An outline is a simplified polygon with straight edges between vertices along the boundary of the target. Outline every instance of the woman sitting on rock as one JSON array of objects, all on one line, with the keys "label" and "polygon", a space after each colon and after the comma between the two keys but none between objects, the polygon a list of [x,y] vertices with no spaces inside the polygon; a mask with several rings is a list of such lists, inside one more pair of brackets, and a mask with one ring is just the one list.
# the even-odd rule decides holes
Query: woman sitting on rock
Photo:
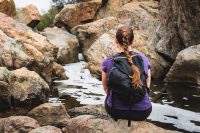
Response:
[{"label": "woman sitting on rock", "polygon": [[150,64],[149,60],[144,54],[140,53],[136,53],[135,51],[131,50],[131,46],[133,42],[134,38],[133,30],[129,27],[122,27],[117,30],[115,39],[116,53],[115,55],[109,57],[103,62],[102,67],[102,82],[104,90],[107,95],[105,102],[105,108],[108,114],[115,120],[121,119],[125,119],[129,120],[129,127],[131,120],[140,121],[145,120],[150,114],[152,110],[152,107],[149,95],[149,91],[151,79]]}]

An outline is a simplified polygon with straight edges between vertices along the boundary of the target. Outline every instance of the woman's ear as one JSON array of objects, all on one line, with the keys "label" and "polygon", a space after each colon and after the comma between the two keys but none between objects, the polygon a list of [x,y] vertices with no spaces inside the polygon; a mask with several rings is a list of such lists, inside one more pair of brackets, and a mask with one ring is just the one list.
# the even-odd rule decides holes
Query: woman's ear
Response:
[{"label": "woman's ear", "polygon": [[119,43],[117,39],[115,37],[114,42],[115,46],[118,47]]}]

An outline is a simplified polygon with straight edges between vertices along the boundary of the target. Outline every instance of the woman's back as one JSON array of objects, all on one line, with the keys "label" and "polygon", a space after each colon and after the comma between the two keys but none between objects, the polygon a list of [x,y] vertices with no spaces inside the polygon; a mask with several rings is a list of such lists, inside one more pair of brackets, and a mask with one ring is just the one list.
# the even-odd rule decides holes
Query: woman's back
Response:
[{"label": "woman's back", "polygon": [[[130,124],[130,120],[144,120],[151,114],[152,108],[148,92],[149,92],[150,82],[151,82],[150,63],[146,56],[140,53],[137,56],[137,58],[133,58],[134,52],[130,50],[134,39],[133,31],[131,27],[122,27],[117,30],[115,40],[115,45],[117,54],[122,54],[123,61],[121,60],[116,60],[111,57],[109,57],[103,62],[102,67],[102,82],[104,90],[107,95],[105,102],[105,108],[108,113],[114,120],[121,119],[125,119],[129,120],[129,126]],[[127,95],[121,95],[120,93],[123,93]],[[146,74],[144,79],[144,73]],[[136,95],[140,93],[142,95]],[[135,60],[138,59],[138,62]],[[118,63],[117,65],[117,61],[119,61]],[[129,93],[126,92],[131,92]]]},{"label": "woman's back", "polygon": [[[116,97],[114,97],[114,95],[112,91],[111,90],[106,100],[106,104],[107,103],[109,107],[111,107],[115,109],[125,110],[129,110],[129,105],[126,103],[125,103]],[[149,108],[150,106],[151,108],[151,104],[148,93],[146,93],[143,100],[137,103],[135,103],[131,105],[132,110],[144,110]],[[114,61],[112,57],[113,56],[109,57],[104,61],[102,65],[102,69],[105,73],[109,73],[111,70],[114,64]],[[146,56],[140,53],[139,52],[139,56],[142,58],[143,62],[144,71],[147,76],[148,73],[149,68],[150,70],[150,65],[149,61]],[[131,51],[131,55],[135,54],[133,53],[135,52]],[[116,102],[113,102],[113,98],[114,100]],[[119,54],[121,53],[116,53]]]}]

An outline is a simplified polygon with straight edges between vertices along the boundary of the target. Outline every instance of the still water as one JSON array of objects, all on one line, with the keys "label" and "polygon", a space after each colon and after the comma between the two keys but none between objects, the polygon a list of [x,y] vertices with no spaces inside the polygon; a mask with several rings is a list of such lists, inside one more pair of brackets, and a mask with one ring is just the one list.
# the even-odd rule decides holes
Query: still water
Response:
[{"label": "still water", "polygon": [[[163,88],[162,84],[154,83],[151,88],[151,97],[153,108],[153,110],[148,120],[162,127],[169,129],[178,130],[182,132],[200,132],[200,93],[198,92],[199,88],[193,88],[193,90],[186,89],[186,85],[182,88],[175,86],[167,87],[167,89],[161,90]],[[58,80],[54,81],[54,89],[58,90],[59,97],[54,97],[50,99],[50,102],[63,102],[69,108],[85,105],[91,105],[102,104],[104,103],[105,95],[101,81],[95,78],[90,74],[89,70],[84,68],[85,66],[85,62],[78,62],[80,63],[69,64],[64,66],[66,74],[70,78],[67,80],[61,80],[63,81]],[[173,90],[178,91],[173,93],[172,94]]]}]

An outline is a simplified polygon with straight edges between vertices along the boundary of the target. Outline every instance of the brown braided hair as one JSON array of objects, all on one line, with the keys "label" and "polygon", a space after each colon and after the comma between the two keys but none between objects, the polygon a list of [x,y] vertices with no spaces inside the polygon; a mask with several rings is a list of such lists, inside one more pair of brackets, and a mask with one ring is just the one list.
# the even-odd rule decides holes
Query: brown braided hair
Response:
[{"label": "brown braided hair", "polygon": [[129,52],[128,47],[133,43],[134,37],[133,31],[131,27],[125,26],[120,28],[119,28],[116,33],[116,38],[118,42],[122,47],[123,45],[125,56],[126,56],[128,60],[128,64],[129,63],[134,74],[131,77],[132,82],[131,82],[133,87],[137,89],[142,87],[142,82],[140,78],[140,72],[137,66],[133,64],[133,60],[132,57]]}]

